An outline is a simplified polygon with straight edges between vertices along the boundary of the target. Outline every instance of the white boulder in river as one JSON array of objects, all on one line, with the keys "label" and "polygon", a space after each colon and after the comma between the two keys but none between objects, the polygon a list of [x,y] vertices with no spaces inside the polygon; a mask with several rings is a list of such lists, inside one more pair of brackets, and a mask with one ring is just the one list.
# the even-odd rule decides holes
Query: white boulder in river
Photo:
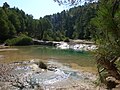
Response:
[{"label": "white boulder in river", "polygon": [[57,48],[62,49],[72,49],[78,51],[90,51],[98,49],[97,48],[97,46],[92,44],[73,44],[71,45],[65,42],[62,42],[58,44],[57,47]]},{"label": "white boulder in river", "polygon": [[57,44],[57,48],[64,49],[69,49],[69,47],[68,43],[64,42],[61,42],[58,46]]}]

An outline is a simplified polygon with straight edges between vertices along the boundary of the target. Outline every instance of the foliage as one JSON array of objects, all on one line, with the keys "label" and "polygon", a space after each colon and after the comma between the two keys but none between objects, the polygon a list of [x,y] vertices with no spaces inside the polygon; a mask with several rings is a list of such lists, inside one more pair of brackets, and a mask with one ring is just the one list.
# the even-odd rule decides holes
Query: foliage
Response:
[{"label": "foliage", "polygon": [[52,28],[51,24],[50,23],[47,19],[43,18],[41,20],[41,17],[38,21],[38,19],[33,19],[33,16],[31,15],[25,14],[25,12],[14,7],[15,8],[10,8],[10,7],[7,3],[6,1],[3,5],[3,7],[0,7],[0,38],[1,42],[3,42],[8,39],[11,39],[15,37],[19,36],[19,34],[24,34],[30,37],[36,38],[39,39],[43,39],[44,31],[48,31],[47,30]]},{"label": "foliage", "polygon": [[14,45],[20,46],[25,45],[31,45],[32,43],[32,39],[29,37],[24,35],[20,35],[19,37],[11,39],[6,40],[6,44],[11,46]]},{"label": "foliage", "polygon": [[[68,11],[65,11],[65,10],[60,13],[55,14],[51,15],[48,15],[42,18],[38,19],[33,19],[33,17],[32,15],[24,14],[26,13],[22,10],[18,10],[20,9],[13,7],[15,8],[10,8],[10,4],[9,6],[6,2],[3,5],[3,7],[0,7],[0,41],[3,42],[8,39],[11,39],[16,37],[20,35],[18,34],[25,34],[25,35],[36,39],[43,40],[48,40],[63,41],[67,38],[74,39],[90,39],[91,35],[90,31],[91,27],[89,21],[90,23],[91,18],[95,17],[96,13],[96,11],[97,3],[86,3],[85,5],[72,8]],[[82,14],[79,14],[80,13]]]},{"label": "foliage", "polygon": [[[98,50],[96,52],[96,58],[98,66],[98,69],[101,80],[105,81],[106,84],[108,89],[110,89],[110,90],[115,87],[116,83],[115,81],[106,81],[106,78],[110,76],[111,76],[117,80],[120,80],[120,74],[119,65],[117,65],[119,61],[117,61],[120,57],[120,24],[120,0],[98,0],[99,2],[99,8],[97,12],[97,16],[90,22],[95,25],[91,27],[91,24],[90,26],[92,34],[93,40],[95,40],[95,41],[98,46]],[[72,5],[77,4],[83,0],[53,0],[58,3],[61,4],[65,4]],[[79,24],[78,27],[84,27],[84,23],[83,21],[80,25],[79,22],[81,22],[81,19],[78,19],[78,23],[76,24]],[[83,29],[79,31],[82,35],[84,34],[84,35],[88,36],[89,34],[88,32],[85,34],[81,32]],[[75,38],[77,38],[77,33],[75,32],[73,36]],[[103,73],[105,72],[107,72],[105,76]],[[94,0],[88,0],[89,1],[96,1]],[[80,38],[82,38],[81,36],[80,34]],[[84,1],[88,1],[86,0],[84,0]],[[86,20],[88,20],[87,18]],[[87,27],[86,29],[88,29]]]},{"label": "foliage", "polygon": [[0,9],[0,39],[2,42],[8,38],[10,38],[14,37],[14,36],[16,32],[14,27],[10,21],[9,21],[6,13],[4,12],[6,11],[1,8]]},{"label": "foliage", "polygon": [[70,42],[69,38],[67,38],[63,41],[67,42]]},{"label": "foliage", "polygon": [[[119,72],[120,72],[118,69],[120,67],[116,67],[118,66],[117,63],[115,63],[120,56],[120,27],[119,28],[120,24],[120,1],[118,0],[100,0],[99,9],[97,13],[96,19],[95,17],[94,19],[90,22],[94,24],[97,29],[95,29],[93,30],[94,34],[94,39],[99,48],[98,49],[96,52],[97,55],[96,60],[97,58],[97,63],[99,67],[97,68],[101,68],[105,70],[101,72],[101,69],[100,72],[99,70],[100,74],[104,72],[105,71],[107,71],[107,76],[111,76],[117,79],[118,80],[120,80],[120,76]],[[104,78],[106,78],[105,76]]]},{"label": "foliage", "polygon": [[71,6],[81,4],[83,2],[92,2],[96,0],[53,0],[56,2],[60,5],[64,5],[62,4]]},{"label": "foliage", "polygon": [[69,11],[65,11],[65,10],[60,13],[55,14],[51,15],[48,15],[43,18],[47,18],[49,20],[53,27],[53,33],[56,33],[56,37],[57,35],[60,39],[61,41],[61,39],[64,40],[66,36],[67,37],[71,39],[91,39],[91,34],[90,30],[93,28],[90,26],[90,20],[95,17],[97,8],[97,3],[86,3],[85,5],[76,7],[69,9]]}]

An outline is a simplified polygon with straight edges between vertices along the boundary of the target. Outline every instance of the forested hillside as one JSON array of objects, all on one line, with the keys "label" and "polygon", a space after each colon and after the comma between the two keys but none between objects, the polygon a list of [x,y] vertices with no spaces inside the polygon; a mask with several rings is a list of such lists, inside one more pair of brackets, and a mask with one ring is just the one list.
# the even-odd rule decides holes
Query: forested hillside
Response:
[{"label": "forested hillside", "polygon": [[88,3],[90,4],[85,3],[85,5],[76,7],[69,9],[69,11],[63,11],[60,13],[55,14],[43,17],[46,18],[52,23],[53,27],[53,31],[57,32],[58,35],[56,36],[59,36],[61,38],[63,37],[60,35],[64,35],[66,37],[73,39],[90,39],[90,32],[92,29],[91,24],[90,26],[90,22],[91,18],[95,17],[96,13],[97,5],[97,3]]},{"label": "forested hillside", "polygon": [[91,18],[95,17],[96,13],[97,5],[96,3],[88,3],[90,4],[85,3],[85,5],[72,8],[71,9],[67,11],[63,11],[60,13],[45,16],[44,18],[34,19],[32,15],[30,15],[26,14],[23,10],[19,10],[19,8],[13,7],[15,8],[10,8],[10,5],[5,2],[1,8],[0,6],[0,42],[2,43],[6,41],[8,39],[16,38],[20,36],[20,35],[27,36],[38,39],[43,40],[52,40],[59,41],[63,40],[63,41],[70,38],[71,39],[90,39],[91,37],[90,32],[93,29],[90,23]]}]

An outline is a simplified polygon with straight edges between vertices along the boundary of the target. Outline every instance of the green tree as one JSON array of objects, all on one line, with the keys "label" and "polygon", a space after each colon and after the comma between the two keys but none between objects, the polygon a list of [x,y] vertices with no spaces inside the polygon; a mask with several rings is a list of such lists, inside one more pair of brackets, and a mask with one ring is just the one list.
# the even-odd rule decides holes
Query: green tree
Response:
[{"label": "green tree", "polygon": [[0,17],[1,15],[0,20],[0,40],[3,41],[9,38],[12,38],[15,34],[16,32],[14,27],[10,21],[9,22],[8,17],[4,10],[5,9],[0,8]]},{"label": "green tree", "polygon": [[8,3],[6,1],[4,4],[3,2],[3,6],[4,10],[5,8],[9,8],[10,7]]},{"label": "green tree", "polygon": [[106,70],[107,70],[109,76],[113,76],[114,77],[118,80],[120,80],[120,76],[119,72],[120,72],[117,66],[116,61],[120,56],[120,28],[119,26],[120,24],[118,19],[120,19],[120,1],[118,0],[101,0],[99,5],[99,9],[97,15],[97,17],[92,20],[92,21],[97,28],[99,28],[95,31],[95,35],[94,39],[96,40],[96,44],[100,45],[99,46],[98,50],[97,51],[97,61],[98,65]]},{"label": "green tree", "polygon": [[[62,32],[62,37],[64,34],[64,37],[67,37],[73,39],[91,39],[90,35],[91,35],[90,31],[89,30],[93,27],[90,27],[90,22],[91,18],[95,17],[96,13],[96,11],[97,3],[89,3],[87,4],[86,2],[86,5],[76,7],[72,8],[67,11],[65,11],[65,10],[60,13],[55,14],[51,15],[48,15],[44,17],[47,18],[51,23],[53,27],[53,32],[55,33],[59,31],[61,34]],[[61,35],[59,35],[60,37],[58,38],[61,38]]]},{"label": "green tree", "polygon": [[[97,56],[96,58],[98,67],[98,69],[101,77],[101,72],[104,71],[106,72],[106,74],[103,81],[106,83],[109,90],[113,90],[111,89],[114,88],[116,84],[113,83],[116,81],[112,81],[110,85],[110,83],[109,81],[107,82],[105,78],[109,76],[111,76],[115,78],[116,80],[120,80],[120,71],[119,61],[117,61],[120,57],[120,25],[120,0],[98,0],[99,2],[99,9],[98,9],[96,18],[93,19],[92,22],[95,26],[94,33],[94,39],[96,43],[98,46],[98,48],[96,52]],[[64,1],[66,3],[68,2],[73,5],[79,1],[81,1],[81,0],[54,0],[56,1],[60,4],[64,3],[62,2]]]},{"label": "green tree", "polygon": [[45,32],[44,34],[44,32],[52,28],[52,26],[50,22],[49,23],[48,19],[42,18],[41,20],[40,18],[41,26],[41,39],[45,38],[44,37]]},{"label": "green tree", "polygon": [[[8,25],[6,21],[2,19],[0,19],[0,40],[2,40],[2,41],[7,39],[8,37],[7,38],[9,30],[9,29]],[[2,27],[1,28],[1,26],[2,26]]]},{"label": "green tree", "polygon": [[26,28],[26,32],[28,32],[28,36],[32,37],[36,36],[34,35],[35,33],[35,20],[33,20],[33,16],[32,15],[28,15],[27,13],[26,18],[27,16],[26,20],[26,24],[25,22]]},{"label": "green tree", "polygon": [[20,22],[17,14],[12,12],[11,13],[8,17],[9,21],[13,24],[18,34],[19,32],[20,34]]}]

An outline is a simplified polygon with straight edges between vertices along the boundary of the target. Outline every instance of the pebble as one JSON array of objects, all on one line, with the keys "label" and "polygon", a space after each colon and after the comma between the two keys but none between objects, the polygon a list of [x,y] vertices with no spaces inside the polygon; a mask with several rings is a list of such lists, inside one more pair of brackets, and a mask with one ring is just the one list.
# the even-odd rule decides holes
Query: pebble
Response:
[{"label": "pebble", "polygon": [[[52,90],[73,90],[69,88],[72,88],[76,90],[79,90],[79,89],[75,89],[78,88],[82,88],[80,89],[81,90],[82,90],[83,87],[87,89],[83,89],[84,90],[86,90],[92,86],[86,86],[88,85],[86,82],[86,85],[82,84],[79,85],[75,80],[73,81],[69,78],[71,74],[69,73],[64,73],[61,69],[60,70],[56,64],[55,66],[51,65],[50,64],[49,69],[53,69],[51,71],[47,70],[49,71],[44,71],[44,69],[42,69],[38,68],[34,62],[35,61],[32,61],[28,62],[24,62],[22,63],[27,65],[24,66],[20,61],[20,65],[19,62],[10,64],[0,64],[0,82],[2,82],[7,85],[3,85],[4,88],[10,88],[5,90],[20,90],[18,89],[27,90],[35,90],[39,88],[42,88],[39,90],[46,90],[46,88],[47,86],[47,89]],[[33,76],[35,77],[37,74],[39,77],[39,78],[35,78],[34,81],[30,80],[34,77]],[[88,73],[87,80],[89,80],[89,76],[90,78],[92,74],[90,75]],[[1,84],[0,83],[0,88],[3,88],[1,86]],[[6,84],[6,82],[9,82],[9,84]],[[40,81],[43,80],[42,82]],[[85,75],[87,75],[86,73]],[[42,75],[43,75],[42,77],[41,75]],[[41,77],[40,79],[40,75]],[[3,90],[1,89],[0,89],[0,90]],[[17,72],[19,73],[16,73]]]}]

